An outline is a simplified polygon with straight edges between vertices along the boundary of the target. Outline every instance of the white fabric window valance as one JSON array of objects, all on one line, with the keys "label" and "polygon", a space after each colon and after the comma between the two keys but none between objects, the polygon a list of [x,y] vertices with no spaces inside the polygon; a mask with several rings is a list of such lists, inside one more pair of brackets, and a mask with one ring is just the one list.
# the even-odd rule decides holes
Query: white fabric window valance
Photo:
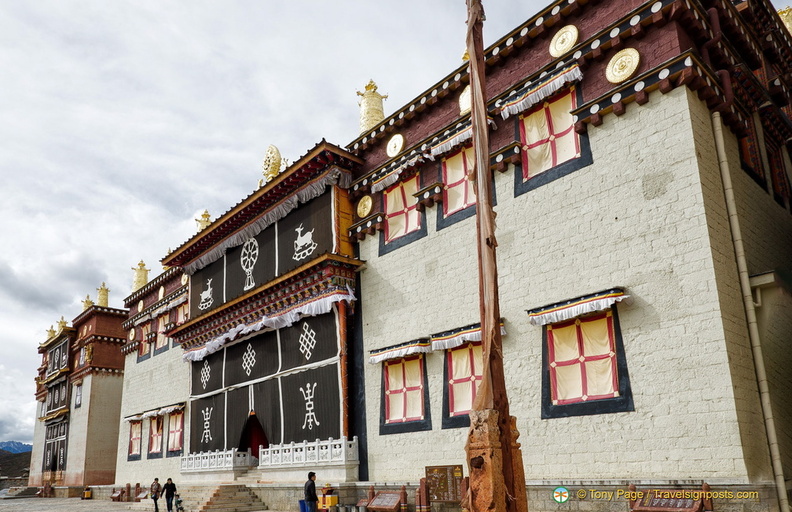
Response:
[{"label": "white fabric window valance", "polygon": [[[478,342],[482,340],[480,322],[454,330],[436,334],[431,336],[432,350],[446,350],[455,348],[469,342]],[[504,336],[507,334],[502,321],[500,325],[501,335]]]},{"label": "white fabric window valance", "polygon": [[396,345],[370,351],[369,364],[375,364],[389,360],[396,359],[419,353],[427,353],[432,351],[431,341],[427,337],[414,340]]},{"label": "white fabric window valance", "polygon": [[571,319],[584,314],[604,310],[611,307],[615,303],[623,300],[629,298],[621,288],[614,288],[586,296],[581,297],[531,310],[527,310],[529,321],[532,325],[541,326]]},{"label": "white fabric window valance", "polygon": [[504,120],[510,116],[524,111],[543,100],[551,96],[568,84],[576,82],[584,77],[577,63],[551,74],[546,75],[524,85],[510,94],[505,98],[499,101],[496,105],[501,108],[501,115]]},{"label": "white fabric window valance", "polygon": [[174,412],[183,410],[185,406],[185,403],[181,403],[159,408],[149,410],[142,413],[124,418],[124,420],[129,422],[140,421],[140,420],[157,416],[163,416]]}]

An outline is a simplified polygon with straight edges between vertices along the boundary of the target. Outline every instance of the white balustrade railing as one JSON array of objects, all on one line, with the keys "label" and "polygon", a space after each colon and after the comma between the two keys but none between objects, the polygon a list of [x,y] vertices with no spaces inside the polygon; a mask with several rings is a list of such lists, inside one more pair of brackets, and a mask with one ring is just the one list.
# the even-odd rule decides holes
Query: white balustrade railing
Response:
[{"label": "white balustrade railing", "polygon": [[182,456],[181,461],[181,472],[218,471],[230,471],[238,469],[246,469],[256,464],[256,459],[253,457],[250,449],[243,452],[235,448],[230,450],[210,452],[201,452]]},{"label": "white balustrade railing", "polygon": [[272,445],[268,448],[259,448],[259,468],[282,466],[296,466],[303,465],[320,466],[324,464],[345,464],[349,462],[359,462],[357,436],[349,440],[345,436],[337,440],[332,438],[325,440],[308,441],[278,445]]}]

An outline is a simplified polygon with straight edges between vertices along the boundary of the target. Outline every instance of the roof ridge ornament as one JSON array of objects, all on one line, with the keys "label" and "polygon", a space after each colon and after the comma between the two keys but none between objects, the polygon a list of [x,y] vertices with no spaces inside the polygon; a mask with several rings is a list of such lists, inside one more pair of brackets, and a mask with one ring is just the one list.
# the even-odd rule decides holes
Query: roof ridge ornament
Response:
[{"label": "roof ridge ornament", "polygon": [[357,95],[362,97],[359,103],[360,109],[360,133],[361,135],[380,123],[384,120],[383,100],[388,98],[388,95],[383,95],[377,92],[378,86],[371,78],[364,88],[365,92],[356,91]]},{"label": "roof ridge ornament", "polygon": [[148,273],[150,269],[146,268],[144,261],[140,260],[137,267],[132,267],[132,270],[134,270],[134,275],[133,279],[132,292],[137,291],[148,283]]}]

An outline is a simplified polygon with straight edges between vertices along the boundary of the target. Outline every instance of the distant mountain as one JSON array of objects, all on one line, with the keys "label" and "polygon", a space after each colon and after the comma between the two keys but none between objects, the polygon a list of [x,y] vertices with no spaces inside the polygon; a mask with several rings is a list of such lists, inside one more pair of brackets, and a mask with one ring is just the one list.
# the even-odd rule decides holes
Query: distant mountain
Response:
[{"label": "distant mountain", "polygon": [[11,453],[0,449],[0,476],[3,476],[13,478],[26,477],[28,474],[31,461],[31,456],[29,452],[15,453]]},{"label": "distant mountain", "polygon": [[12,453],[23,453],[32,451],[32,445],[22,443],[15,441],[7,441],[5,442],[0,442],[0,449]]}]

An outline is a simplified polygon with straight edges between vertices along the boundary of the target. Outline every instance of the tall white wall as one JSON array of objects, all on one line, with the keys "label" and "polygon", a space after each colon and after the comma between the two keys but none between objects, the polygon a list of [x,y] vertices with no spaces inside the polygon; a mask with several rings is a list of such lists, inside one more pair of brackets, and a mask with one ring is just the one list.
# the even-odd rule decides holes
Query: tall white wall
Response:
[{"label": "tall white wall", "polygon": [[[623,116],[606,116],[603,125],[589,129],[594,164],[515,198],[513,191],[513,170],[496,174],[499,278],[502,309],[508,334],[504,339],[505,370],[512,414],[518,418],[526,476],[529,480],[556,479],[705,479],[709,482],[748,482],[748,476],[727,350],[727,337],[710,237],[696,137],[712,137],[702,120],[702,104],[683,87],[666,94],[652,93],[646,106],[630,105]],[[428,236],[379,258],[377,237],[368,237],[360,243],[361,259],[368,261],[362,273],[363,336],[366,352],[478,321],[476,256],[473,218],[436,232],[435,207],[427,210]],[[529,325],[526,310],[617,286],[625,287],[632,299],[618,308],[635,408],[632,412],[541,420],[542,329]],[[417,481],[426,465],[464,463],[465,429],[441,430],[443,354],[427,355],[428,391],[431,397],[432,431],[379,436],[382,365],[365,366],[370,479],[380,481]],[[393,464],[393,453],[400,453],[400,465]]]}]

